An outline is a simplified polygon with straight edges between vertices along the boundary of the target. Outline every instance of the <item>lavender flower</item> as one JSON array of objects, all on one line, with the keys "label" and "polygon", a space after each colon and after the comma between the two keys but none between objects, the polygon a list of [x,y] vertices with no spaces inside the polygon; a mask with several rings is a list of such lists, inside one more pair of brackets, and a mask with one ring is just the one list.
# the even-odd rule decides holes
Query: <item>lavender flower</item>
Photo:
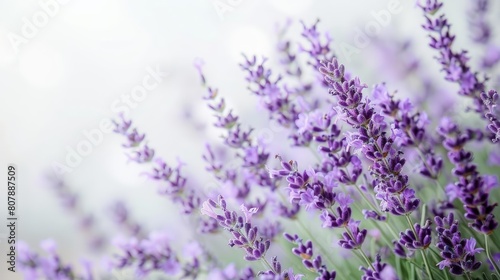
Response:
[{"label": "lavender flower", "polygon": [[438,128],[438,132],[444,137],[443,144],[448,151],[448,157],[455,167],[452,172],[459,179],[455,184],[447,185],[447,192],[453,198],[458,197],[464,205],[465,215],[467,219],[472,220],[471,226],[477,231],[486,234],[490,234],[498,227],[498,223],[495,218],[493,211],[498,204],[496,203],[491,204],[488,200],[490,187],[486,185],[485,177],[478,172],[477,167],[473,162],[473,156],[471,152],[465,150],[463,145],[471,139],[470,133],[463,133],[454,122],[448,119],[443,119]]},{"label": "lavender flower", "polygon": [[325,264],[323,264],[321,255],[317,254],[314,258],[313,245],[310,240],[304,243],[296,234],[292,235],[285,233],[284,236],[286,240],[296,245],[292,250],[293,254],[301,258],[303,263],[304,267],[313,272],[317,275],[316,280],[334,280],[336,277],[336,272],[333,270],[330,271]]},{"label": "lavender flower", "polygon": [[129,232],[132,236],[136,236],[141,237],[143,234],[143,230],[141,226],[138,222],[131,219],[129,211],[124,202],[120,201],[116,201],[111,207],[111,211],[112,217],[116,224],[124,229]]},{"label": "lavender flower", "polygon": [[425,113],[413,112],[413,106],[409,100],[404,101],[396,99],[394,95],[389,93],[385,85],[381,84],[374,87],[373,95],[375,99],[382,111],[387,117],[391,117],[394,121],[391,128],[396,136],[396,143],[404,147],[414,147],[420,155],[422,163],[420,170],[420,174],[436,181],[443,166],[443,161],[441,157],[437,156],[429,144],[435,141],[426,134],[426,127],[429,123],[428,117]]},{"label": "lavender flower", "polygon": [[46,251],[47,256],[41,256],[30,250],[27,244],[21,241],[17,246],[18,254],[18,262],[20,271],[24,274],[24,279],[29,280],[43,279],[66,280],[70,279],[73,280],[94,280],[90,266],[86,262],[84,265],[84,270],[82,274],[77,274],[71,266],[63,263],[60,256],[56,252],[57,248],[55,242],[52,240],[46,240],[41,243],[41,247]]},{"label": "lavender flower", "polygon": [[[245,260],[250,261],[254,261],[263,259],[270,246],[270,241],[268,240],[258,239],[258,228],[251,225],[251,216],[256,213],[258,209],[253,208],[248,210],[243,204],[242,207],[243,216],[238,215],[236,212],[227,210],[227,204],[223,197],[219,195],[218,202],[209,199],[203,203],[201,210],[202,214],[210,217],[218,221],[221,227],[231,233],[232,237],[229,241],[229,246],[233,247],[234,246],[244,249],[246,253]],[[216,209],[220,209],[223,214],[217,214]]]},{"label": "lavender flower", "polygon": [[479,1],[474,1],[474,5],[471,10],[469,14],[470,19],[470,24],[472,28],[472,37],[474,41],[484,44],[490,41],[491,35],[491,28],[486,21],[485,18],[489,5],[488,0],[477,0]]},{"label": "lavender flower", "polygon": [[47,178],[51,187],[65,210],[77,220],[79,229],[85,233],[88,238],[89,246],[91,250],[98,251],[105,248],[107,236],[100,231],[94,215],[83,209],[80,196],[75,192],[71,188],[63,179],[51,173]]},{"label": "lavender flower", "polygon": [[312,140],[312,136],[307,133],[296,133],[297,129],[296,122],[299,118],[299,114],[303,112],[303,107],[308,107],[309,105],[299,104],[300,98],[293,99],[293,97],[298,91],[292,91],[282,88],[280,82],[283,76],[272,77],[272,71],[265,66],[266,59],[262,59],[259,63],[255,56],[251,58],[245,57],[245,62],[240,64],[241,68],[247,73],[246,79],[249,83],[249,90],[254,94],[258,96],[262,105],[270,114],[270,118],[275,120],[282,126],[286,128],[293,128],[289,138],[291,138],[294,146],[308,146]]},{"label": "lavender flower", "polygon": [[356,132],[351,133],[348,140],[348,145],[360,148],[367,159],[373,162],[371,172],[376,180],[375,190],[377,199],[381,200],[381,210],[390,212],[395,215],[408,215],[417,209],[420,201],[415,196],[415,192],[408,187],[408,176],[400,173],[406,161],[402,156],[402,152],[395,149],[393,145],[395,135],[388,137],[384,131],[387,126],[383,116],[376,112],[369,99],[363,100],[362,89],[367,88],[357,77],[349,80],[344,74],[345,70],[344,66],[334,59],[330,62],[323,62],[319,70],[330,85],[330,94],[336,96],[338,109],[342,114],[341,118],[353,128]]},{"label": "lavender flower", "polygon": [[144,143],[146,135],[138,133],[137,129],[129,129],[132,125],[132,121],[128,121],[121,115],[119,120],[115,120],[115,132],[121,134],[125,137],[126,141],[123,146],[131,150],[128,155],[129,159],[140,164],[153,163],[153,166],[150,172],[145,174],[151,179],[160,183],[159,192],[164,195],[169,196],[173,202],[178,203],[182,206],[184,213],[189,214],[199,207],[201,199],[192,187],[186,185],[188,179],[181,174],[183,165],[180,161],[176,167],[170,167],[161,157],[154,157],[155,152]]},{"label": "lavender flower", "polygon": [[484,250],[480,248],[475,248],[476,242],[474,238],[466,239],[462,238],[458,225],[458,221],[454,220],[454,216],[451,212],[447,217],[443,218],[439,217],[435,218],[436,225],[436,230],[438,233],[438,241],[436,246],[440,251],[440,256],[444,259],[437,264],[440,269],[449,268],[450,273],[457,275],[466,274],[478,269],[481,265],[481,262],[476,261],[475,255]]},{"label": "lavender flower", "polygon": [[139,240],[135,238],[128,240],[116,240],[115,243],[121,249],[122,254],[118,255],[114,267],[120,269],[131,267],[134,269],[136,276],[142,279],[154,271],[161,271],[167,275],[196,278],[200,271],[200,256],[191,254],[185,258],[184,262],[180,262],[180,257],[171,247],[168,235],[162,232],[151,233],[147,239]]},{"label": "lavender flower", "polygon": [[365,267],[360,268],[364,273],[364,274],[361,279],[364,280],[397,280],[399,279],[393,267],[385,263],[383,263],[382,264],[380,255],[377,255],[376,260],[373,264],[372,262],[373,269],[369,268],[363,268]]},{"label": "lavender flower", "polygon": [[[263,279],[285,279],[283,275],[293,276],[293,272],[282,272],[280,263],[274,257],[272,267],[266,260],[265,256],[269,249],[271,241],[260,236],[258,227],[252,225],[251,220],[252,215],[256,214],[259,209],[253,208],[249,209],[243,205],[240,207],[243,213],[243,216],[227,209],[227,201],[220,195],[217,202],[211,199],[205,201],[201,209],[201,214],[208,216],[217,221],[222,228],[230,233],[231,237],[228,244],[231,247],[242,248],[245,252],[245,260],[250,261],[261,261],[266,265],[269,270],[259,272],[259,274],[275,277]],[[301,279],[300,278],[292,278],[294,279]]]},{"label": "lavender flower", "polygon": [[431,224],[428,219],[423,226],[417,223],[413,226],[414,230],[409,230],[400,233],[400,238],[399,243],[407,249],[410,250],[414,250],[425,249],[429,247],[431,243],[432,239],[431,234],[432,231],[430,226]]},{"label": "lavender flower", "polygon": [[260,279],[263,280],[301,280],[303,276],[303,275],[294,273],[292,267],[287,270],[282,270],[282,268],[281,264],[277,259],[277,257],[273,257],[272,264],[272,269],[264,272],[260,273]]},{"label": "lavender flower", "polygon": [[[486,78],[480,79],[477,72],[473,72],[468,64],[469,58],[466,51],[456,52],[451,47],[456,37],[450,33],[450,24],[443,13],[439,17],[433,20],[426,16],[427,21],[423,28],[435,34],[430,36],[431,40],[430,46],[439,51],[439,56],[438,60],[446,74],[445,80],[460,84],[460,89],[459,94],[470,98],[474,101],[475,111],[489,122],[488,128],[493,136],[489,136],[494,142],[498,142],[499,123],[498,118],[498,112],[492,112],[491,109],[494,105],[487,101],[484,99],[486,88]],[[443,4],[437,1],[429,1],[425,4],[421,6],[425,13],[434,6],[434,13]]]},{"label": "lavender flower", "polygon": [[255,274],[251,268],[247,267],[239,271],[237,269],[233,262],[223,269],[217,268],[213,268],[209,273],[207,277],[208,280],[231,280],[235,279],[240,280],[254,280],[255,278]]}]

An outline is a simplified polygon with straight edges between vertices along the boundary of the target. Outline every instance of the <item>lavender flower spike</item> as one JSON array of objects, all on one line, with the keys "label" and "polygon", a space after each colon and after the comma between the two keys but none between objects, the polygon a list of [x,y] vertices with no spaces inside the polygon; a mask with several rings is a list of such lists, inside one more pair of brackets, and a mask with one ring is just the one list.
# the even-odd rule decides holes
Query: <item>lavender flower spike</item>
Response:
[{"label": "lavender flower spike", "polygon": [[322,261],[322,257],[319,254],[314,257],[313,249],[313,245],[310,240],[304,243],[298,236],[297,234],[293,235],[286,233],[285,232],[284,236],[286,240],[298,246],[292,249],[292,253],[302,259],[302,262],[305,268],[317,274],[316,280],[335,280],[337,272],[333,270],[331,272]]},{"label": "lavender flower spike", "polygon": [[387,264],[381,262],[381,258],[380,255],[377,255],[376,260],[376,262],[372,263],[373,269],[369,268],[365,268],[363,267],[359,269],[363,271],[364,271],[364,275],[362,276],[361,280],[397,280],[399,279],[394,268]]},{"label": "lavender flower spike", "polygon": [[397,150],[394,144],[395,135],[388,136],[385,131],[387,127],[384,117],[376,112],[369,99],[363,99],[362,90],[367,87],[356,77],[350,80],[344,75],[345,69],[343,65],[338,63],[336,58],[329,62],[323,62],[319,70],[324,75],[324,79],[330,84],[330,93],[337,98],[338,111],[342,113],[341,118],[355,130],[347,139],[350,146],[359,147],[367,159],[372,162],[371,172],[375,179],[376,198],[380,200],[381,209],[396,215],[408,215],[418,208],[420,201],[415,195],[415,191],[408,186],[408,176],[401,173],[406,161],[401,150]]},{"label": "lavender flower spike", "polygon": [[[473,72],[468,64],[469,58],[466,51],[456,52],[451,48],[456,36],[449,32],[451,26],[444,14],[441,14],[438,18],[432,19],[426,16],[427,21],[423,28],[434,34],[430,36],[431,40],[430,46],[439,51],[439,57],[436,58],[441,64],[443,69],[446,74],[446,80],[460,84],[460,89],[459,94],[470,98],[474,101],[475,111],[480,114],[483,118],[489,121],[488,128],[492,135],[489,137],[495,142],[499,142],[500,130],[499,112],[494,110],[496,102],[498,102],[498,98],[493,97],[496,92],[492,91],[486,94],[486,85],[487,77],[480,79],[477,72]],[[424,12],[428,13],[429,9],[435,11],[443,4],[437,0],[435,1],[427,1],[426,5],[421,5]],[[493,98],[488,98],[490,94]]]},{"label": "lavender flower spike", "polygon": [[440,251],[440,256],[444,259],[437,264],[440,269],[449,268],[450,273],[457,275],[461,275],[465,273],[469,273],[476,270],[481,266],[481,262],[477,261],[475,255],[484,250],[481,248],[475,248],[476,242],[475,238],[466,239],[462,238],[459,230],[458,221],[454,219],[453,213],[450,213],[447,217],[443,218],[439,217],[435,217],[436,227],[438,234],[438,241],[436,246]]},{"label": "lavender flower spike", "polygon": [[[251,225],[250,217],[258,211],[258,209],[252,208],[249,209],[242,204],[241,208],[243,216],[233,211],[228,210],[226,201],[220,194],[217,202],[211,199],[206,200],[202,205],[201,213],[215,219],[224,230],[228,231],[231,235],[228,245],[232,247],[242,248],[245,252],[244,259],[248,261],[261,261],[269,269],[258,274],[266,275],[266,279],[288,279],[282,275],[288,275],[286,271],[281,271],[281,265],[275,257],[273,260],[273,265],[271,266],[265,257],[271,244],[271,241],[260,236],[258,227]],[[293,279],[301,279],[297,274]],[[294,275],[291,271],[289,276]]]}]

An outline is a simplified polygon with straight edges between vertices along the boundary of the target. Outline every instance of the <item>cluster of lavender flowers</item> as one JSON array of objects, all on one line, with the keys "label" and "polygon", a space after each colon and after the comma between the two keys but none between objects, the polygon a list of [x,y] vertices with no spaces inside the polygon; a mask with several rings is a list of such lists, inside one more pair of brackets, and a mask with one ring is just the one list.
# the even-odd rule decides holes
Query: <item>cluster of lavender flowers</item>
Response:
[{"label": "cluster of lavender flowers", "polygon": [[[278,27],[277,60],[251,55],[243,56],[240,66],[245,75],[249,93],[256,98],[270,120],[278,125],[287,137],[289,143],[269,143],[257,137],[255,129],[245,125],[242,117],[229,107],[223,93],[208,84],[201,59],[194,63],[206,94],[200,99],[214,116],[213,126],[222,135],[220,143],[205,142],[205,152],[200,157],[205,164],[205,169],[216,181],[217,188],[208,189],[198,182],[198,171],[189,169],[179,158],[176,164],[169,163],[149,145],[145,134],[135,127],[130,119],[122,115],[115,120],[115,133],[125,141],[122,145],[128,160],[145,168],[144,174],[158,186],[158,193],[179,210],[186,223],[174,227],[185,227],[187,234],[181,238],[172,236],[169,228],[152,231],[133,219],[133,212],[122,202],[116,202],[110,207],[111,219],[120,229],[121,235],[114,239],[114,252],[104,260],[105,270],[85,262],[82,270],[63,263],[52,242],[44,242],[45,256],[23,245],[20,249],[20,267],[27,279],[85,279],[108,278],[113,274],[131,272],[138,279],[161,277],[180,279],[240,280],[339,279],[383,280],[412,279],[446,280],[461,275],[466,279],[500,279],[500,237],[497,218],[498,182],[498,144],[500,137],[499,95],[489,82],[495,65],[500,59],[493,42],[493,29],[484,17],[489,11],[489,0],[479,0],[468,14],[474,42],[493,51],[478,59],[480,72],[474,72],[468,51],[456,51],[451,25],[445,14],[436,15],[445,6],[440,1],[428,0],[417,5],[424,13],[422,31],[429,33],[431,48],[437,51],[436,64],[445,73],[444,80],[457,84],[455,97],[464,99],[479,117],[472,122],[459,123],[446,114],[437,115],[426,101],[437,94],[438,82],[427,78],[420,82],[427,92],[424,99],[404,98],[407,88],[391,91],[393,85],[383,82],[370,86],[362,82],[334,52],[332,35],[321,31],[319,20],[310,25],[303,21],[300,39],[289,39],[292,21]],[[77,197],[59,179],[52,184],[64,207],[74,212],[79,221],[89,216],[76,211]],[[483,155],[492,150],[492,166],[482,165]],[[410,69],[420,62],[412,61]],[[411,77],[413,70],[404,73]]]}]

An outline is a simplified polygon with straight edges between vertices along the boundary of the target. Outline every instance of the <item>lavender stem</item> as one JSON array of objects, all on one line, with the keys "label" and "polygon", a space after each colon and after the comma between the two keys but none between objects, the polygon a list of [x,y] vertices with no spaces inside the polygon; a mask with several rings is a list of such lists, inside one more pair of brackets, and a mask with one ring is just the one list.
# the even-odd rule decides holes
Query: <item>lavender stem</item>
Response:
[{"label": "lavender stem", "polygon": [[484,234],[485,240],[485,248],[487,256],[492,265],[493,266],[497,276],[500,277],[500,270],[494,259],[491,254],[488,242],[489,238],[490,237],[486,234]]}]

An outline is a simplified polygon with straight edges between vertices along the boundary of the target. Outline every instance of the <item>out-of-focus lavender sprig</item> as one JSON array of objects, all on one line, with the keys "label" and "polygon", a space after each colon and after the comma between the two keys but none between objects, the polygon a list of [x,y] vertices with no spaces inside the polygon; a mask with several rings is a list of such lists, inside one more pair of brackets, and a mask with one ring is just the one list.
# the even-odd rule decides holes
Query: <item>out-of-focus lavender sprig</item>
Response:
[{"label": "out-of-focus lavender sprig", "polygon": [[246,267],[238,271],[238,270],[233,262],[224,268],[219,268],[215,267],[211,269],[207,276],[207,280],[255,280],[255,274],[251,267]]},{"label": "out-of-focus lavender sprig", "polygon": [[111,205],[111,213],[113,221],[120,227],[128,231],[131,236],[141,237],[144,236],[144,231],[141,225],[136,221],[131,218],[129,210],[123,201],[117,201]]},{"label": "out-of-focus lavender sprig", "polygon": [[42,256],[31,250],[27,244],[23,242],[19,242],[17,246],[19,270],[23,273],[24,279],[29,280],[45,279],[60,280],[91,280],[95,279],[93,276],[90,263],[86,262],[83,262],[83,270],[81,273],[77,273],[71,266],[63,263],[60,256],[57,253],[57,246],[53,240],[46,240],[41,243],[41,246],[47,254],[46,256]]},{"label": "out-of-focus lavender sprig", "polygon": [[189,255],[181,256],[171,247],[170,240],[167,234],[163,232],[152,232],[148,238],[142,239],[132,238],[129,240],[116,240],[115,242],[120,251],[112,265],[116,269],[132,268],[136,276],[141,279],[147,276],[154,271],[160,271],[165,274],[171,276],[177,276],[183,278],[190,278],[194,279],[199,275],[204,255],[202,248],[197,245],[198,250],[189,249]]},{"label": "out-of-focus lavender sprig", "polygon": [[[277,180],[269,176],[265,167],[269,158],[269,154],[260,143],[256,143],[251,139],[252,133],[252,128],[245,131],[241,129],[241,124],[238,120],[238,116],[233,115],[231,111],[227,112],[225,104],[224,98],[218,98],[217,94],[218,90],[207,86],[207,96],[203,98],[211,103],[208,104],[209,108],[213,111],[217,119],[215,126],[224,128],[227,132],[223,136],[225,145],[237,151],[236,155],[242,159],[241,166],[234,168],[225,168],[221,163],[217,162],[215,154],[210,146],[207,144],[206,152],[203,156],[204,160],[208,163],[207,170],[211,171],[222,184],[229,185],[236,193],[235,197],[240,202],[261,209],[261,214],[267,205],[271,200],[275,205],[278,214],[282,217],[290,219],[295,217],[301,208],[296,205],[288,206],[276,199],[272,200],[271,198],[261,201],[249,202],[247,199],[250,193],[251,186],[256,184],[269,190],[274,193],[278,187]],[[268,222],[265,228],[270,230],[266,230],[266,234],[275,233],[279,227],[272,226],[274,222]],[[202,69],[202,62],[198,61],[195,65],[204,83],[206,83],[206,79]],[[221,122],[230,123],[230,125],[221,125]],[[230,119],[230,121],[223,121]]]},{"label": "out-of-focus lavender sprig", "polygon": [[446,217],[435,217],[436,226],[436,230],[438,233],[438,240],[436,246],[440,251],[440,256],[444,259],[437,264],[440,269],[449,268],[450,274],[459,275],[468,274],[473,271],[479,269],[481,262],[477,261],[475,255],[484,250],[481,248],[476,248],[476,240],[473,238],[468,239],[462,238],[458,225],[458,221],[453,219],[455,218],[452,212]]},{"label": "out-of-focus lavender sprig", "polygon": [[489,4],[487,0],[478,0],[473,2],[473,6],[470,10],[468,14],[469,14],[469,19],[470,25],[472,29],[471,34],[473,40],[479,43],[484,44],[489,42],[491,38],[491,28],[487,22],[485,18],[487,13]]},{"label": "out-of-focus lavender sprig", "polygon": [[297,54],[293,52],[292,47],[293,42],[284,38],[289,29],[292,24],[292,20],[288,18],[283,25],[277,25],[276,29],[277,33],[277,52],[281,57],[279,61],[285,68],[285,71],[288,76],[293,77],[300,80],[303,72],[302,69],[298,63]]},{"label": "out-of-focus lavender sprig", "polygon": [[[262,146],[257,144],[252,141],[251,136],[253,129],[249,129],[245,130],[241,128],[241,123],[238,121],[239,117],[233,114],[231,110],[227,111],[224,98],[219,98],[217,89],[207,87],[207,95],[203,98],[208,101],[208,106],[216,116],[217,120],[214,126],[226,129],[226,132],[223,136],[224,142],[227,146],[236,150],[243,161],[242,167],[252,172],[256,183],[261,186],[268,187],[273,191],[276,187],[275,183],[268,176],[264,167],[267,162],[269,155]],[[214,164],[215,156],[208,145],[207,150],[208,154],[204,155],[204,159],[210,164],[211,169],[216,172],[218,168]],[[199,62],[195,65],[202,79],[203,85],[206,86],[206,79],[202,69],[202,65]]]},{"label": "out-of-focus lavender sprig", "polygon": [[485,47],[483,56],[481,60],[481,67],[484,69],[490,69],[496,66],[500,60],[500,48],[496,46],[491,43],[492,33],[492,29],[486,18],[487,18],[488,10],[490,6],[489,0],[479,0],[475,1],[471,1],[472,5],[468,13],[470,30],[473,41]]},{"label": "out-of-focus lavender sprig", "polygon": [[[158,156],[154,157],[155,151],[145,143],[145,134],[141,134],[135,129],[131,129],[132,121],[120,116],[120,119],[114,121],[115,127],[114,133],[123,135],[127,141],[122,145],[129,150],[128,157],[133,161],[140,164],[152,164],[151,170],[145,174],[151,179],[159,183],[159,193],[169,197],[175,203],[181,205],[183,212],[187,215],[195,212],[201,204],[201,198],[200,193],[203,193],[203,190],[195,189],[195,187],[187,184],[187,178],[181,174],[183,163],[179,161],[176,167],[168,165],[163,159]],[[203,219],[199,217],[199,230],[203,233],[211,233],[217,231],[217,224],[209,219]]]},{"label": "out-of-focus lavender sprig", "polygon": [[[305,81],[303,73],[303,67],[299,58],[299,54],[304,51],[301,45],[291,40],[286,39],[285,35],[292,24],[292,20],[288,19],[284,25],[280,28],[278,25],[278,42],[277,44],[278,54],[281,55],[280,64],[284,66],[285,70],[284,77],[284,90],[289,92],[290,96],[294,97],[300,100],[303,98],[309,98],[310,107],[316,108],[321,104],[317,98],[312,99],[311,95],[313,92],[313,83],[309,81]],[[299,49],[294,52],[292,48],[297,45]]]},{"label": "out-of-focus lavender sprig", "polygon": [[316,280],[334,280],[337,274],[335,270],[329,270],[323,262],[320,254],[316,254],[315,258],[314,255],[313,243],[309,240],[304,243],[297,234],[293,235],[286,233],[284,235],[285,239],[297,246],[292,249],[292,253],[297,256],[300,257],[305,268],[317,274]]},{"label": "out-of-focus lavender sprig", "polygon": [[[430,46],[439,51],[439,57],[436,58],[442,64],[442,69],[446,74],[445,79],[449,81],[457,83],[460,87],[459,94],[468,97],[472,98],[475,107],[474,110],[483,118],[489,122],[488,129],[491,133],[490,137],[494,142],[498,142],[500,131],[498,124],[498,112],[491,112],[482,95],[486,90],[486,77],[480,79],[477,72],[473,72],[468,64],[469,58],[466,51],[456,52],[451,48],[456,37],[450,31],[450,24],[444,13],[438,17],[433,19],[429,16],[425,16],[427,22],[422,27],[435,35],[430,35],[431,41]],[[427,0],[425,4],[419,4],[423,11],[428,14],[435,14],[443,4],[438,0]]]},{"label": "out-of-focus lavender sprig", "polygon": [[272,71],[265,64],[267,59],[258,60],[255,56],[250,58],[245,56],[245,61],[239,65],[247,74],[246,80],[249,82],[249,90],[260,98],[260,101],[263,106],[270,114],[270,118],[275,120],[282,126],[291,130],[289,138],[292,139],[294,146],[308,146],[312,140],[312,136],[307,133],[297,133],[297,129],[296,122],[301,112],[307,111],[311,110],[311,105],[303,98],[294,91],[289,90],[281,85],[282,76],[272,77]]},{"label": "out-of-focus lavender sprig", "polygon": [[[318,18],[315,23],[309,26],[305,22],[301,21],[303,28],[301,35],[307,42],[308,46],[300,45],[301,51],[307,53],[310,59],[308,64],[312,66],[314,70],[318,69],[321,65],[321,61],[330,61],[337,56],[332,50],[330,45],[333,41],[331,37],[328,33],[321,34],[318,30],[318,25],[320,21]],[[318,80],[323,87],[328,88],[328,84],[323,78],[321,74],[317,74]]]},{"label": "out-of-focus lavender sprig", "polygon": [[270,240],[262,238],[259,234],[258,228],[252,224],[251,219],[253,215],[257,213],[258,209],[253,207],[249,209],[245,206],[241,205],[241,209],[242,215],[228,209],[226,200],[220,195],[217,202],[211,199],[206,200],[203,204],[201,209],[201,213],[217,221],[222,228],[231,234],[228,246],[233,247],[242,248],[245,252],[244,260],[251,261],[261,261],[266,268],[265,274],[280,275],[280,272],[276,270],[278,262],[272,265],[266,260],[265,256],[268,251],[271,244]]},{"label": "out-of-focus lavender sprig", "polygon": [[114,121],[115,125],[114,132],[123,135],[127,141],[122,145],[130,151],[127,154],[130,160],[140,164],[152,163],[152,168],[146,175],[153,180],[161,183],[159,191],[162,194],[170,197],[174,203],[178,203],[182,206],[184,213],[189,214],[199,207],[201,203],[201,199],[194,189],[187,185],[187,178],[182,175],[182,168],[183,164],[180,162],[174,167],[170,166],[161,157],[155,157],[155,151],[145,143],[145,134],[140,134],[136,128],[131,129],[132,123],[131,119],[127,121],[122,115],[119,119]]},{"label": "out-of-focus lavender sprig", "polygon": [[96,224],[96,220],[93,214],[85,211],[82,207],[80,201],[80,196],[70,188],[64,180],[60,177],[51,174],[47,177],[50,187],[53,189],[63,208],[77,220],[80,230],[84,232],[88,238],[89,242],[89,246],[91,250],[101,250],[105,248],[107,236],[99,230]]}]

